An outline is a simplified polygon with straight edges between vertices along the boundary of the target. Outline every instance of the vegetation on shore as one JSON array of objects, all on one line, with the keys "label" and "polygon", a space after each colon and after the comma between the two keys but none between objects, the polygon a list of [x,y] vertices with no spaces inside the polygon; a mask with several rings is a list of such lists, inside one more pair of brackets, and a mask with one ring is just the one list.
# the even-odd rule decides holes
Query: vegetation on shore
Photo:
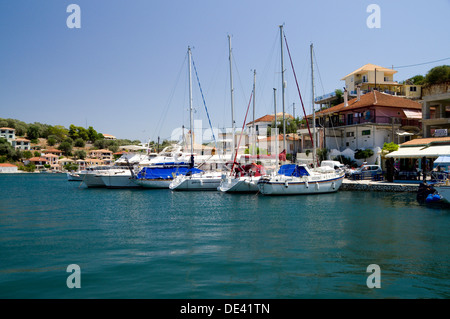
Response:
[{"label": "vegetation on shore", "polygon": [[0,118],[0,127],[7,127],[15,129],[16,137],[23,137],[28,139],[35,150],[29,150],[23,151],[19,149],[15,149],[5,138],[0,138],[0,163],[10,162],[18,164],[19,168],[28,171],[35,171],[34,164],[23,165],[23,161],[35,157],[41,156],[41,150],[52,147],[62,151],[66,157],[72,157],[75,159],[85,159],[89,150],[102,149],[108,149],[114,153],[118,151],[120,146],[127,145],[137,145],[142,143],[138,140],[119,139],[113,140],[106,140],[102,134],[98,132],[91,126],[87,129],[82,127],[71,124],[69,128],[59,125],[50,125],[37,122],[28,124],[22,121],[15,119],[6,119]]}]

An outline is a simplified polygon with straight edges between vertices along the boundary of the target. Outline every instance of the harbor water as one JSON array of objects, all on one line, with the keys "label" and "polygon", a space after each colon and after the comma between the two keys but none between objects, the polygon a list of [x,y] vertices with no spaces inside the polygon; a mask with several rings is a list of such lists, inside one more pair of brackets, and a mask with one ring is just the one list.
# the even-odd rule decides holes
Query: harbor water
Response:
[{"label": "harbor water", "polygon": [[[77,182],[68,182],[64,174],[0,174],[0,298],[140,298],[151,299],[198,298],[253,299],[354,298],[450,298],[450,282],[450,209],[445,207],[428,207],[417,203],[414,193],[361,192],[341,191],[332,194],[272,197],[252,194],[225,194],[217,192],[174,192],[167,190],[133,189],[89,189]],[[67,279],[71,274],[66,268],[73,264],[79,265],[81,288],[68,288]],[[367,271],[368,265],[379,265],[379,288],[368,288],[367,279],[373,273]]]}]

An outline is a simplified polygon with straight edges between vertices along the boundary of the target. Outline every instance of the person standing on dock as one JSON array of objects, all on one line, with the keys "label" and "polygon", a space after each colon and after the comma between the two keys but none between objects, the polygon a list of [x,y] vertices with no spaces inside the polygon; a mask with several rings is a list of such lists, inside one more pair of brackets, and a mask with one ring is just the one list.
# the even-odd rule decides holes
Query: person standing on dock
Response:
[{"label": "person standing on dock", "polygon": [[424,156],[421,161],[422,174],[423,180],[424,181],[426,181],[427,169],[427,160],[425,156]]}]

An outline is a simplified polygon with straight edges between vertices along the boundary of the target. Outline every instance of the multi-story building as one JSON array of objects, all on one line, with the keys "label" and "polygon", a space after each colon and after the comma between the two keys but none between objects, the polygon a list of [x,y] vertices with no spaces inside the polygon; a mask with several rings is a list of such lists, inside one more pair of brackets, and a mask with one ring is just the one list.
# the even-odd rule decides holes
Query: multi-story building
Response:
[{"label": "multi-story building", "polygon": [[15,140],[15,129],[13,128],[5,127],[1,127],[0,130],[0,138],[5,138],[8,142],[12,144],[12,141]]},{"label": "multi-story building", "polygon": [[[384,144],[392,142],[399,144],[420,133],[422,114],[422,107],[420,103],[412,100],[376,91],[361,95],[357,95],[355,99],[348,100],[347,92],[344,93],[344,102],[330,108],[315,113],[316,120],[315,124],[317,135],[317,147],[332,150],[334,154],[350,149],[352,151],[370,149],[374,150],[374,156],[369,161],[380,163],[380,154]],[[302,129],[297,132],[302,135],[302,146],[310,149],[312,145],[308,130]],[[308,118],[312,128],[312,114]]]},{"label": "multi-story building", "polygon": [[30,140],[23,138],[16,138],[12,141],[12,145],[16,150],[19,149],[24,151],[25,150],[29,150],[31,149]]}]

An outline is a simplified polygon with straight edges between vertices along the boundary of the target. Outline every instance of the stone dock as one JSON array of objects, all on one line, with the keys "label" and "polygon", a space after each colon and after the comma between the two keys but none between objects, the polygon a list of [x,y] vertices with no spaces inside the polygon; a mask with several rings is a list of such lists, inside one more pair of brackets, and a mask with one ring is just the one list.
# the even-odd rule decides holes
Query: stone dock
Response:
[{"label": "stone dock", "polygon": [[367,191],[390,192],[417,192],[421,182],[417,181],[417,183],[392,183],[384,181],[360,180],[354,180],[344,179],[344,180],[339,190],[342,191]]}]

